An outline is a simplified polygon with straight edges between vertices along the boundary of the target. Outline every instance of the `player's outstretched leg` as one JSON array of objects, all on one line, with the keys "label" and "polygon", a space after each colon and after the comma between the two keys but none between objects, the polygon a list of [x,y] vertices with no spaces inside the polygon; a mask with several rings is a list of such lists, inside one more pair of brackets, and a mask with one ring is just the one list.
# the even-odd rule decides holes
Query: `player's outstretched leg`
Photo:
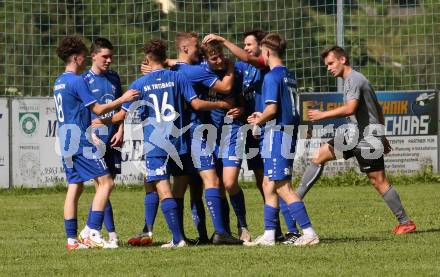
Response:
[{"label": "player's outstretched leg", "polygon": [[326,162],[337,159],[335,154],[333,146],[328,143],[324,143],[315,154],[310,164],[306,169],[304,173],[300,183],[296,190],[296,194],[298,195],[300,199],[303,199],[307,193],[312,187],[320,177],[323,171]]},{"label": "player's outstretched leg", "polygon": [[312,162],[311,163],[306,169],[304,173],[300,183],[296,190],[296,192],[301,199],[303,199],[307,193],[312,187],[318,179],[319,179],[324,168],[324,166],[320,164],[316,164]]},{"label": "player's outstretched leg", "polygon": [[394,187],[390,185],[383,169],[378,171],[368,172],[367,175],[375,188],[382,195],[383,199],[396,218],[399,224],[393,229],[393,233],[398,234],[405,234],[412,233],[416,231],[416,226],[412,220],[408,216],[402,204],[399,196],[397,192]]}]

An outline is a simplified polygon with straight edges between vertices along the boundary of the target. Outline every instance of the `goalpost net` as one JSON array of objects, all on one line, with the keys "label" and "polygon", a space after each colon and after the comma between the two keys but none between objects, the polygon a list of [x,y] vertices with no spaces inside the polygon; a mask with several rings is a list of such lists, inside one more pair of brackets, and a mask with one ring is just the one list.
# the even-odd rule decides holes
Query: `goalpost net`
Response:
[{"label": "goalpost net", "polygon": [[[63,65],[54,52],[62,36],[75,34],[83,36],[88,45],[95,37],[102,36],[111,40],[115,46],[113,68],[118,71],[125,87],[140,75],[139,65],[142,60],[142,45],[154,36],[168,40],[171,57],[175,56],[173,44],[176,31],[197,31],[201,36],[211,33],[219,34],[241,45],[243,32],[252,29],[260,29],[271,32],[278,32],[287,39],[288,45],[285,58],[288,66],[296,72],[300,91],[336,91],[336,81],[328,75],[319,55],[323,49],[336,43],[337,37],[337,0],[189,0],[120,1],[98,0],[63,0],[59,1],[3,0],[0,4],[0,96],[51,96],[51,87],[57,75],[63,70]],[[352,65],[366,75],[377,90],[400,90],[437,89],[440,82],[440,4],[439,0],[393,0],[387,1],[365,0],[343,1],[343,37],[344,45],[351,55]]]}]

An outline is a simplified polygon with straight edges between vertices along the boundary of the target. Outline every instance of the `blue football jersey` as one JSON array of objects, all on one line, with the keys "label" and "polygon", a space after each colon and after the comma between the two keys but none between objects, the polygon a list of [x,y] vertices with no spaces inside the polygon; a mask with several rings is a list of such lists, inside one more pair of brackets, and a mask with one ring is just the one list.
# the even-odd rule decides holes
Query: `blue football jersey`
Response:
[{"label": "blue football jersey", "polygon": [[[122,95],[122,91],[121,84],[119,76],[115,71],[109,70],[102,74],[96,74],[90,69],[82,75],[88,86],[90,91],[97,100],[99,104],[105,104],[113,101],[118,98]],[[116,131],[116,127],[111,123],[108,127],[108,135],[100,135],[101,141],[102,139],[104,143],[108,144],[111,138]],[[118,111],[116,110],[110,112],[100,116],[98,116],[91,111],[91,119],[102,118],[100,119],[108,118],[114,115]]]},{"label": "blue football jersey", "polygon": [[[96,102],[96,98],[91,94],[85,82],[82,77],[71,72],[65,72],[56,79],[54,86],[54,96],[57,113],[58,129],[58,133],[60,140],[62,156],[71,156],[83,153],[83,147],[91,147],[93,146],[86,138],[85,134],[87,129],[91,123],[91,115],[88,106]],[[79,144],[79,148],[73,153],[70,151],[75,148],[75,144]],[[63,132],[67,129],[71,131]]]},{"label": "blue football jersey", "polygon": [[[203,64],[201,65],[191,65],[186,63],[182,63],[178,62],[172,69],[173,71],[177,71],[182,73],[191,84],[198,98],[202,99],[206,99],[210,88],[213,86],[218,79],[218,76],[214,73],[206,68]],[[191,109],[191,122],[195,124],[207,123],[211,123],[209,119],[209,114],[206,112],[197,112]]]},{"label": "blue football jersey", "polygon": [[[185,103],[189,103],[197,97],[191,85],[181,73],[164,69],[152,71],[152,72],[143,76],[132,83],[129,88],[137,90],[141,92],[139,98],[144,103],[139,108],[139,113],[142,120],[148,120],[143,129],[145,143],[151,143],[150,149],[145,149],[146,153],[146,157],[162,157],[174,154],[184,154],[188,152],[188,140],[189,132],[181,133],[183,132],[175,133],[174,131],[185,127],[190,124],[188,111],[185,107]],[[125,103],[122,107],[124,110],[129,111],[135,107],[129,103]],[[166,149],[172,145],[178,153],[171,153]],[[133,104],[140,104],[136,100]]]},{"label": "blue football jersey", "polygon": [[[234,75],[234,81],[232,89],[230,94],[224,94],[217,92],[210,88],[207,95],[204,99],[209,101],[214,102],[227,99],[230,99],[234,101],[236,105],[240,103],[239,95],[241,94],[243,79],[242,71],[239,67],[235,66]],[[216,128],[220,128],[224,123],[224,118],[228,110],[220,109],[215,109],[210,112],[210,116],[211,122]],[[223,79],[226,72],[224,71],[214,71],[210,69],[208,64],[202,64],[206,69],[209,72],[218,76],[218,79]],[[237,119],[233,122],[236,126],[237,124],[241,125],[241,122]]]},{"label": "blue football jersey", "polygon": [[284,66],[276,66],[265,75],[263,83],[263,99],[265,104],[276,103],[278,106],[276,117],[276,124],[281,126],[286,125],[298,125],[300,117],[299,116],[297,99],[296,94],[296,89],[297,83],[294,74],[288,70],[288,68]]},{"label": "blue football jersey", "polygon": [[270,71],[267,69],[259,69],[252,65],[241,61],[239,61],[234,64],[242,73],[243,86],[242,87],[242,93],[244,97],[244,111],[246,116],[250,115],[254,112],[262,112],[264,109],[264,102],[262,98],[262,85],[265,74]]}]

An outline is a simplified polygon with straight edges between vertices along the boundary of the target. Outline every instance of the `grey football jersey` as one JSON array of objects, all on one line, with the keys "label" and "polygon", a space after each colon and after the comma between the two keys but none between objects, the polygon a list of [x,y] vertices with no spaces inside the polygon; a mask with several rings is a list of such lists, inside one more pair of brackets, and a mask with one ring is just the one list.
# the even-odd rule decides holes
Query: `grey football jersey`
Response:
[{"label": "grey football jersey", "polygon": [[380,115],[379,109],[381,108],[374,91],[366,77],[362,74],[354,70],[348,75],[348,76],[344,83],[344,102],[350,100],[355,99],[359,100],[359,105],[357,110],[354,115],[347,117],[348,124],[352,124],[357,125],[359,131],[359,138],[364,138],[363,133],[365,128],[370,124],[381,124],[379,115]]}]

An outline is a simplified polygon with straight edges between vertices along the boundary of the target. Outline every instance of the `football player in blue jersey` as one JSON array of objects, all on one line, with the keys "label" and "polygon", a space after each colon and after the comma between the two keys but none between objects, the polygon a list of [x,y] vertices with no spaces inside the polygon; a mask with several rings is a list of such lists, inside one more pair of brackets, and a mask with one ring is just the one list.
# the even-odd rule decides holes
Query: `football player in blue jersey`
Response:
[{"label": "football player in blue jersey", "polygon": [[123,121],[127,112],[133,112],[138,106],[143,123],[146,163],[146,182],[152,185],[157,193],[161,202],[161,207],[169,228],[173,235],[173,240],[161,246],[165,248],[186,246],[180,222],[182,221],[176,202],[171,189],[170,175],[181,176],[186,167],[185,163],[191,161],[186,157],[189,152],[188,133],[183,130],[189,123],[190,118],[184,103],[189,105],[194,111],[211,110],[220,108],[225,109],[232,108],[232,104],[225,101],[211,102],[199,99],[195,93],[191,85],[181,73],[164,69],[164,63],[166,59],[166,43],[161,40],[155,39],[148,43],[144,47],[147,62],[152,67],[152,71],[132,83],[130,88],[141,90],[140,99],[142,103],[137,102],[124,104],[122,110],[109,119],[96,119],[96,123],[117,123]]},{"label": "football player in blue jersey", "polygon": [[[191,148],[191,154],[194,166],[197,170],[202,180],[205,193],[206,203],[210,212],[215,231],[211,241],[215,244],[240,244],[243,242],[233,237],[227,227],[223,213],[226,206],[220,188],[220,181],[217,175],[214,160],[215,138],[217,134],[208,114],[191,110],[191,121],[192,125],[190,130]],[[234,80],[234,68],[232,63],[228,65],[222,79],[202,65],[198,65],[200,57],[200,51],[197,33],[189,32],[191,33],[177,33],[175,43],[178,54],[178,60],[172,69],[181,72],[188,80],[192,85],[196,93],[200,98],[205,99],[210,90],[225,94],[230,93]],[[197,186],[191,189],[197,193],[191,192],[192,199],[200,203],[202,194],[196,190]],[[179,186],[180,191],[176,191],[176,195],[183,197],[186,188],[183,186]],[[203,134],[204,130],[209,132],[207,136]],[[198,215],[193,213],[193,217],[197,219]]]},{"label": "football player in blue jersey", "polygon": [[[224,110],[220,109],[214,110],[210,113],[210,120],[217,130],[217,137],[215,153],[215,161],[220,182],[228,192],[230,200],[237,218],[237,225],[239,237],[242,241],[250,241],[251,237],[247,227],[245,201],[243,192],[238,183],[238,178],[241,166],[242,158],[243,154],[241,150],[239,140],[243,140],[239,131],[241,126],[243,125],[239,118],[241,114],[241,108],[236,108],[229,110]],[[203,54],[206,60],[206,66],[208,70],[214,73],[222,80],[228,64],[234,64],[234,82],[231,91],[226,94],[219,93],[212,89],[209,90],[207,100],[215,102],[224,99],[230,99],[237,103],[243,102],[241,96],[242,82],[242,71],[236,67],[234,63],[226,59],[223,52],[223,45],[217,41],[212,41],[202,45]],[[229,204],[225,195],[223,202],[223,208],[225,225],[228,229],[229,223]]]},{"label": "football player in blue jersey", "polygon": [[[68,188],[64,206],[64,221],[67,238],[66,249],[95,248],[102,248],[107,247],[107,243],[102,239],[100,231],[102,227],[105,207],[113,186],[113,180],[104,159],[96,149],[90,137],[91,125],[90,110],[97,115],[102,115],[120,107],[123,103],[134,100],[139,93],[134,90],[127,91],[124,95],[111,103],[99,104],[96,99],[90,92],[82,77],[78,74],[84,70],[86,63],[86,57],[87,49],[81,38],[69,36],[62,39],[57,50],[58,57],[66,63],[65,72],[58,77],[54,85],[54,96],[57,113],[58,133],[63,166],[65,170]],[[77,240],[77,211],[78,201],[83,189],[83,183],[93,178],[97,184],[96,192],[93,201],[89,222],[90,232],[88,237],[84,239],[83,243]]]},{"label": "football player in blue jersey", "polygon": [[[214,40],[221,42],[236,56],[242,60],[235,63],[237,70],[243,74],[243,83],[242,92],[244,100],[244,119],[256,111],[262,112],[264,108],[264,104],[260,100],[262,96],[262,85],[264,76],[269,70],[261,56],[260,43],[267,33],[260,30],[251,30],[243,34],[244,40],[244,48],[242,49],[224,38],[213,34],[207,35],[202,42],[207,43]],[[264,200],[264,194],[262,189],[263,175],[263,160],[259,151],[262,138],[254,138],[251,132],[247,132],[245,148],[247,155],[247,163],[248,169],[253,170],[255,177],[257,186]],[[277,241],[287,244],[293,244],[300,235],[296,226],[296,221],[291,218],[285,202],[280,197],[280,209],[283,215],[288,231],[283,237],[280,225],[277,228],[276,235]]]},{"label": "football player in blue jersey", "polygon": [[[205,208],[203,202],[203,188],[202,181],[197,171],[194,167],[191,160],[190,153],[184,158],[189,160],[185,164],[185,171],[181,172],[182,174],[178,176],[174,176],[173,193],[177,203],[180,216],[183,219],[184,203],[184,195],[188,186],[190,187],[190,201],[192,216],[194,223],[198,233],[198,238],[195,240],[187,239],[187,242],[194,244],[205,244],[210,242],[207,234]],[[142,232],[139,233],[128,240],[128,244],[136,246],[143,245],[148,245],[152,243],[152,228],[158,208],[159,200],[157,195],[148,184],[145,184],[146,194],[144,199],[145,213],[145,224]],[[188,65],[200,64],[200,54],[198,40],[198,35],[195,33],[178,33],[176,36],[176,47],[179,53],[179,60],[186,61]],[[152,70],[151,65],[145,60],[141,67],[142,74],[149,74]],[[165,63],[169,66],[176,65],[176,60],[167,59]],[[196,120],[195,113],[190,113],[191,122]],[[184,237],[185,236],[183,220],[180,222]],[[180,63],[172,69],[180,68]],[[203,112],[196,112],[200,115],[203,115]]]},{"label": "football player in blue jersey", "polygon": [[248,118],[248,122],[255,125],[264,127],[263,147],[264,151],[262,153],[264,165],[263,191],[265,196],[264,215],[265,232],[254,241],[246,244],[250,246],[259,245],[265,245],[270,246],[275,244],[275,231],[277,227],[277,219],[276,215],[279,211],[279,197],[285,201],[291,217],[296,219],[303,231],[303,235],[292,244],[298,246],[313,245],[319,243],[319,239],[312,226],[303,202],[291,187],[292,170],[295,152],[297,133],[300,119],[296,99],[296,78],[283,63],[282,58],[286,48],[286,41],[278,34],[270,32],[261,42],[261,55],[270,70],[264,77],[262,88],[262,102],[265,106],[263,112],[255,112]]},{"label": "football player in blue jersey", "polygon": [[[221,196],[220,185],[219,179],[216,173],[213,153],[214,151],[215,141],[208,142],[206,136],[202,135],[204,127],[213,126],[208,124],[210,124],[209,115],[204,112],[190,110],[190,117],[191,124],[190,135],[191,159],[194,163],[189,163],[189,175],[183,175],[175,179],[175,183],[173,187],[173,194],[176,198],[179,206],[179,213],[183,215],[183,202],[184,194],[189,183],[190,186],[191,198],[191,206],[194,222],[199,233],[199,237],[196,243],[201,244],[208,242],[205,220],[205,215],[202,198],[204,186],[205,190],[205,196],[212,219],[215,231],[211,241],[215,244],[241,244],[241,241],[231,236],[229,231],[225,223],[223,214],[224,200]],[[181,72],[188,80],[192,85],[197,95],[201,98],[206,97],[210,88],[219,92],[229,93],[232,87],[233,81],[233,73],[234,69],[231,65],[221,80],[217,75],[200,65],[200,50],[198,40],[198,34],[193,32],[180,32],[176,34],[175,45],[178,52],[178,59],[172,61],[173,66],[172,70]],[[147,238],[144,233],[130,239],[132,242],[136,242],[143,238]],[[154,207],[154,203],[149,198],[148,207]],[[144,74],[147,68],[144,65],[141,69]],[[154,218],[152,213],[150,218]]]},{"label": "football player in blue jersey", "polygon": [[[97,100],[98,104],[105,104],[113,101],[122,95],[122,90],[119,75],[114,71],[110,69],[113,57],[113,46],[110,41],[104,38],[96,38],[92,44],[90,49],[92,61],[92,67],[82,75],[90,91]],[[122,122],[120,125],[107,125],[99,134],[93,134],[97,144],[101,143],[106,146],[105,150],[104,159],[114,181],[117,174],[121,174],[121,152],[115,149],[115,147],[120,147],[123,141],[124,127]],[[118,248],[118,237],[116,231],[114,222],[112,205],[109,199],[106,205],[104,212],[104,222],[109,236],[108,243],[109,247],[114,248]],[[111,110],[111,112],[98,116],[92,112],[91,119],[100,118],[109,118],[116,112]],[[88,224],[80,233],[80,237],[87,237],[89,232]]]}]

